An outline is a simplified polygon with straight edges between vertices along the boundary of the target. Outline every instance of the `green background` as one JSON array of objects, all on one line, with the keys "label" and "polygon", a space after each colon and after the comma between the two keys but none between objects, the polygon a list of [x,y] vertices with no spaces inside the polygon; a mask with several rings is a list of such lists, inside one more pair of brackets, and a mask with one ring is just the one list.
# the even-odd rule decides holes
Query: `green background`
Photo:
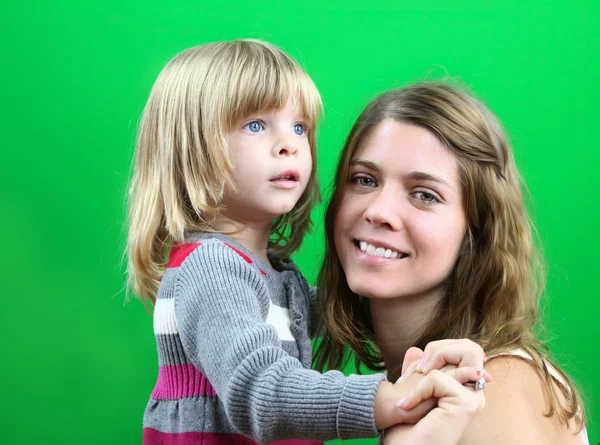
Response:
[{"label": "green background", "polygon": [[[138,119],[153,82],[162,66],[181,49],[210,41],[247,37],[266,39],[284,48],[304,65],[323,95],[326,115],[319,133],[319,176],[327,191],[342,141],[361,108],[378,92],[417,80],[452,76],[469,85],[500,117],[512,139],[518,161],[533,196],[532,207],[549,263],[549,282],[545,308],[546,336],[558,362],[577,379],[588,404],[590,443],[600,442],[599,402],[598,289],[598,225],[600,188],[596,176],[599,162],[598,127],[600,41],[597,25],[600,9],[597,1],[495,2],[441,1],[415,2],[389,1],[347,2],[306,1],[297,4],[278,2],[107,1],[103,2],[2,2],[0,34],[3,49],[0,97],[2,219],[2,309],[0,315],[2,400],[0,442],[8,444],[58,443],[67,444],[139,444],[142,413],[158,373],[151,318],[138,301],[124,304],[124,198]],[[295,259],[310,280],[314,282],[322,249],[322,206],[313,213],[317,228]]]}]

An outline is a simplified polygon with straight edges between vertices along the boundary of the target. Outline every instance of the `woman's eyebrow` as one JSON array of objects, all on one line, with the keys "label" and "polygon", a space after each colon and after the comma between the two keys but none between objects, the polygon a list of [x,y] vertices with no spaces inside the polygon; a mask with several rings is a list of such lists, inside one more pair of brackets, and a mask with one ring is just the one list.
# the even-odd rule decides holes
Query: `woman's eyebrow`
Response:
[{"label": "woman's eyebrow", "polygon": [[376,163],[371,161],[359,159],[354,159],[356,160],[351,160],[349,166],[351,167],[357,165],[359,165],[369,169],[378,173],[382,173],[382,168]]},{"label": "woman's eyebrow", "polygon": [[[447,186],[451,186],[447,181],[439,177],[433,175],[429,173],[420,171],[413,171],[404,176],[405,178],[410,180],[417,181],[427,181],[436,182]],[[378,173],[382,172],[381,166],[375,162],[361,159],[355,159],[350,162],[349,166],[351,167],[357,165],[362,166]]]},{"label": "woman's eyebrow", "polygon": [[406,178],[411,180],[418,181],[430,181],[439,183],[447,186],[451,186],[448,182],[441,178],[425,172],[417,171],[412,171],[406,175]]}]

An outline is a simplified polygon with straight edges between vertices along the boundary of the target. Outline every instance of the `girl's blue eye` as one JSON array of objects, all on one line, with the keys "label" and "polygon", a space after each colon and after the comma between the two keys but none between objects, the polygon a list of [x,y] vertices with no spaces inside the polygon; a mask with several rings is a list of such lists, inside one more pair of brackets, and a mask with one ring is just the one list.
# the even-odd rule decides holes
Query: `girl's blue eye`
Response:
[{"label": "girl's blue eye", "polygon": [[252,133],[258,133],[264,130],[264,125],[259,121],[251,121],[246,124],[241,128]]},{"label": "girl's blue eye", "polygon": [[294,131],[297,135],[301,136],[305,134],[306,130],[306,126],[303,124],[295,124],[294,127]]}]

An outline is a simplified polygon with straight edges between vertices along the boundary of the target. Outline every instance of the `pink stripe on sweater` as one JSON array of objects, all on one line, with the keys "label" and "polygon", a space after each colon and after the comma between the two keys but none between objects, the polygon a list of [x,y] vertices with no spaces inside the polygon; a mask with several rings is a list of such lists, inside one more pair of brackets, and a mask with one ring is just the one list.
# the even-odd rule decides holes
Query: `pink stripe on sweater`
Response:
[{"label": "pink stripe on sweater", "polygon": [[238,249],[232,246],[231,244],[224,242],[224,244],[233,250],[244,259],[247,263],[252,264],[253,262],[250,257]]},{"label": "pink stripe on sweater", "polygon": [[168,268],[179,267],[191,252],[192,253],[194,249],[202,244],[200,243],[185,243],[183,244],[178,244],[174,246],[171,251],[170,258],[166,266]]},{"label": "pink stripe on sweater", "polygon": [[[143,444],[146,445],[243,445],[258,445],[258,443],[242,435],[236,434],[197,432],[173,433],[164,433],[151,428],[144,428],[143,433]],[[294,440],[271,442],[270,445],[321,445],[321,442]]]},{"label": "pink stripe on sweater", "polygon": [[168,399],[177,399],[185,397],[198,396],[218,396],[207,378],[201,373],[190,363],[187,364],[174,366],[163,366],[159,367],[159,373],[156,385],[151,395],[155,400]]},{"label": "pink stripe on sweater", "polygon": [[[251,258],[247,255],[238,249],[227,243],[223,243],[229,247],[233,250],[244,259],[247,263],[252,264],[253,264],[253,262]],[[259,268],[259,270],[262,274],[266,276],[267,274],[265,271]]]}]

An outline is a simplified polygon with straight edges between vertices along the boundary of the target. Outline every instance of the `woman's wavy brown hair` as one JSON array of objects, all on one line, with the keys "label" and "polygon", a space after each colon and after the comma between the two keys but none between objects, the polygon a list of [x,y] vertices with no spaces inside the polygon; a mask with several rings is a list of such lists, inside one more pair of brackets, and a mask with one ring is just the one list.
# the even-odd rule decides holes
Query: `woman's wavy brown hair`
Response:
[{"label": "woman's wavy brown hair", "polygon": [[361,363],[374,370],[382,370],[383,358],[375,340],[367,299],[361,299],[350,290],[334,246],[334,220],[340,205],[348,178],[349,163],[364,137],[383,120],[391,120],[421,127],[431,132],[457,158],[468,228],[459,256],[447,283],[446,294],[437,307],[437,312],[415,345],[422,348],[431,341],[452,338],[468,338],[480,344],[490,356],[520,348],[533,357],[533,365],[542,378],[545,396],[548,403],[547,417],[557,413],[567,425],[572,418],[580,430],[584,424],[580,398],[571,380],[556,367],[565,383],[557,385],[567,401],[561,404],[554,390],[553,379],[544,363],[550,362],[547,349],[537,338],[534,332],[538,318],[539,299],[543,292],[545,283],[545,267],[534,239],[535,229],[528,216],[523,197],[524,186],[505,135],[496,117],[480,102],[460,88],[440,82],[424,82],[382,94],[367,106],[354,125],[345,143],[338,166],[332,197],[325,217],[326,253],[318,284],[318,299],[325,332],[316,354],[316,367],[321,370],[343,366],[354,352],[357,366]]}]

